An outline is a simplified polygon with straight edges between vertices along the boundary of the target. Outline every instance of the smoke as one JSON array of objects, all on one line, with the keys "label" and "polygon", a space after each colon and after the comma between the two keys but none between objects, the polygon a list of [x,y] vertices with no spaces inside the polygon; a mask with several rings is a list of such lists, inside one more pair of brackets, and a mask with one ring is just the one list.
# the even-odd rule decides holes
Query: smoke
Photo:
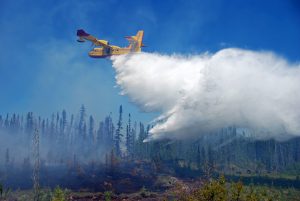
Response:
[{"label": "smoke", "polygon": [[300,136],[300,65],[290,63],[272,52],[261,52],[231,48],[220,51],[214,54],[207,53],[193,56],[171,55],[164,55],[153,53],[144,53],[120,56],[111,58],[116,72],[116,82],[120,86],[123,95],[127,95],[145,111],[157,111],[162,114],[154,120],[155,126],[150,130],[151,134],[147,140],[166,138],[190,138],[213,132],[224,127],[233,126],[252,129],[257,138],[269,138],[284,139],[294,136]]}]

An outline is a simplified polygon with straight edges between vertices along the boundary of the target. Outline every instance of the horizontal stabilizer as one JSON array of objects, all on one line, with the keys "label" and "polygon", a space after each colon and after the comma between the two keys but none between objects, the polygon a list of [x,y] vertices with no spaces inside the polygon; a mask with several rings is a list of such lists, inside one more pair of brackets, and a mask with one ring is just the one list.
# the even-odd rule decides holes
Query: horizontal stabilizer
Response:
[{"label": "horizontal stabilizer", "polygon": [[129,42],[130,43],[128,47],[132,52],[139,52],[141,51],[141,47],[145,47],[146,46],[142,43],[144,32],[145,31],[141,30],[140,31],[139,30],[135,36],[125,36],[125,37]]},{"label": "horizontal stabilizer", "polygon": [[126,39],[130,41],[135,41],[136,40],[135,36],[125,36]]}]

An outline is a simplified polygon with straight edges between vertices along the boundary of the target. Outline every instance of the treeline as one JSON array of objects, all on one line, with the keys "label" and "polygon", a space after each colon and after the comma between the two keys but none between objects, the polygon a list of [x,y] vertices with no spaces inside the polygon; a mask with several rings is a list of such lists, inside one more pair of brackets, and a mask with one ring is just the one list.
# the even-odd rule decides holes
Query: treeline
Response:
[{"label": "treeline", "polygon": [[[38,131],[40,138],[40,143],[41,159],[44,163],[53,164],[72,159],[82,162],[87,162],[91,160],[98,161],[104,161],[106,153],[110,153],[112,149],[120,156],[126,150],[122,150],[121,142],[123,137],[122,118],[122,106],[120,106],[120,120],[114,125],[111,114],[106,117],[101,122],[95,122],[94,116],[86,114],[86,108],[82,105],[79,112],[76,116],[71,113],[70,117],[64,109],[61,113],[52,114],[51,118],[43,118],[34,116],[33,112],[28,112],[25,116],[14,114],[10,115],[8,114],[4,117],[0,115],[0,135],[2,139],[0,148],[2,153],[5,153],[5,157],[0,160],[3,163],[14,162],[18,161],[14,159],[22,159],[19,156],[21,155],[29,159],[32,155],[31,150],[34,131]],[[127,143],[128,147],[133,144],[133,139],[136,127],[134,128],[129,127],[127,132],[130,132],[126,139],[132,141]],[[17,153],[16,150],[22,153]]]},{"label": "treeline", "polygon": [[186,169],[194,171],[204,172],[209,168],[233,174],[240,173],[254,173],[259,174],[264,172],[283,171],[289,168],[297,169],[296,165],[300,162],[300,138],[295,138],[288,141],[280,142],[272,140],[257,141],[242,130],[234,127],[224,128],[218,132],[204,135],[194,140],[169,140],[153,141],[145,143],[143,141],[148,137],[151,125],[145,125],[132,119],[130,114],[123,114],[123,109],[121,105],[119,108],[119,114],[116,120],[110,115],[100,122],[96,122],[93,116],[86,113],[86,108],[82,105],[77,116],[70,115],[64,110],[60,113],[53,114],[50,118],[43,118],[35,116],[32,112],[27,113],[26,116],[16,114],[0,116],[0,137],[1,135],[0,149],[2,156],[0,160],[2,167],[11,167],[18,164],[28,165],[32,159],[32,142],[35,129],[39,134],[40,138],[40,156],[41,163],[45,166],[73,163],[90,163],[91,161],[105,164],[112,163],[117,160],[120,161],[143,160],[153,164],[158,168],[162,166],[181,170]]}]

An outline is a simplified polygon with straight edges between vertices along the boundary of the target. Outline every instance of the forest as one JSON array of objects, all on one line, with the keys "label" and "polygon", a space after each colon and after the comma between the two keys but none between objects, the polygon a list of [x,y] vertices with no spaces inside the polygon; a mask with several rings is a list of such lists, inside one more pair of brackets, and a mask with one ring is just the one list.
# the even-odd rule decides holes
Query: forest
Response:
[{"label": "forest", "polygon": [[20,189],[39,189],[48,188],[53,189],[57,187],[79,191],[86,189],[93,192],[131,193],[145,189],[149,189],[153,191],[164,191],[181,181],[194,185],[196,178],[211,178],[218,179],[222,175],[229,181],[242,182],[246,184],[265,185],[288,188],[300,188],[300,137],[284,141],[277,141],[273,139],[257,140],[250,130],[233,126],[221,129],[217,132],[199,135],[197,139],[176,140],[168,139],[143,142],[148,137],[150,128],[154,125],[148,125],[133,119],[130,114],[123,114],[123,109],[121,104],[118,116],[114,118],[111,113],[98,123],[93,116],[87,114],[85,106],[83,104],[76,115],[70,115],[64,110],[60,113],[53,113],[50,118],[43,118],[30,112],[25,115],[15,114],[0,115],[0,133],[1,139],[0,156],[0,190],[5,187],[13,190]]}]

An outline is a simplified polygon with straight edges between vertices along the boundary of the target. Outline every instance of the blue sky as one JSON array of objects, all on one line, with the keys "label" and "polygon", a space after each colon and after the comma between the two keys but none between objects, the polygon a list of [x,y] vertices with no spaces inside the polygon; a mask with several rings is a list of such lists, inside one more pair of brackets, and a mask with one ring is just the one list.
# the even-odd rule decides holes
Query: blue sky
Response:
[{"label": "blue sky", "polygon": [[123,46],[128,45],[123,36],[135,34],[138,29],[145,29],[144,43],[148,46],[145,51],[166,54],[195,54],[203,52],[215,52],[223,48],[236,47],[257,50],[265,50],[272,51],[293,62],[300,62],[300,3],[296,0],[203,0],[196,1],[190,0],[138,0],[134,1],[126,0],[88,0],[74,1],[49,0],[45,1],[21,0],[2,0],[0,10],[0,27],[1,31],[0,60],[0,114],[17,112],[22,113],[32,111],[43,116],[48,116],[52,113],[63,109],[76,114],[81,104],[85,104],[88,112],[94,115],[99,119],[111,112],[116,116],[118,105],[123,104],[125,113],[131,112],[134,118],[149,121],[154,115],[141,112],[128,98],[119,95],[120,89],[115,86],[114,73],[109,60],[90,59],[87,54],[91,44],[80,44],[76,42],[76,29],[81,28],[98,37],[109,40],[113,44]]}]

